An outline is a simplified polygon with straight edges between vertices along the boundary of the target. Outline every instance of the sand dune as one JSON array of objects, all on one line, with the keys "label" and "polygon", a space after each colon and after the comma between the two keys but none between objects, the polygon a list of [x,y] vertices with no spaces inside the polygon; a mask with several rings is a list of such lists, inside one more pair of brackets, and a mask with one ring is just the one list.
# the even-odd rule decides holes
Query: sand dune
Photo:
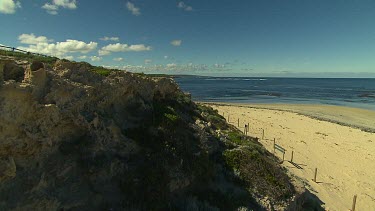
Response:
[{"label": "sand dune", "polygon": [[[262,128],[265,132],[265,137],[261,142],[269,151],[273,152],[273,141],[274,137],[277,143],[287,150],[285,156],[287,160],[291,160],[291,152],[294,151],[294,162],[303,169],[300,169],[286,161],[283,164],[291,173],[305,182],[306,186],[324,202],[326,210],[347,210],[351,209],[354,194],[358,195],[356,210],[375,210],[375,133],[366,132],[352,127],[340,125],[344,124],[367,129],[375,129],[375,112],[371,111],[334,106],[280,105],[217,105],[209,104],[227,118],[236,127],[240,118],[240,128],[242,132],[245,124],[250,123],[250,136],[262,137]],[[317,183],[313,182],[315,168],[318,168]],[[289,111],[293,111],[316,117],[312,118]],[[315,118],[326,119],[340,124],[319,120]],[[278,157],[282,158],[281,153],[276,153]]]}]

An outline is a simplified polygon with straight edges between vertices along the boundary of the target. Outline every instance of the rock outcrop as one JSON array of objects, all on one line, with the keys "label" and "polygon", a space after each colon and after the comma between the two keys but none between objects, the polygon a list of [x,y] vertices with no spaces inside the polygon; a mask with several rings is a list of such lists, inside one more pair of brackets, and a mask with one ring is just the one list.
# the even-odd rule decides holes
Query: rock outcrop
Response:
[{"label": "rock outcrop", "polygon": [[[141,147],[135,141],[125,136],[124,131],[138,127],[152,114],[154,97],[163,100],[167,97],[173,98],[178,93],[178,86],[172,81],[168,79],[153,80],[148,78],[144,78],[128,72],[115,72],[108,77],[101,76],[90,71],[88,65],[60,61],[50,67],[46,67],[41,63],[32,63],[25,68],[11,61],[2,62],[0,97],[0,208],[22,208],[33,209],[67,207],[78,207],[82,204],[90,204],[97,205],[106,201],[116,201],[122,195],[116,193],[119,188],[117,183],[106,186],[106,182],[121,174],[128,168],[126,164],[120,161],[138,153]],[[105,166],[94,172],[90,165],[99,165],[111,156],[116,158]],[[105,201],[97,191],[108,191],[118,196],[113,196],[109,193]],[[96,180],[96,184],[89,183]],[[36,197],[30,200],[30,196]]]},{"label": "rock outcrop", "polygon": [[[0,210],[182,210],[244,210],[248,209],[259,210],[286,204],[289,198],[276,201],[258,192],[251,193],[240,181],[224,161],[224,151],[238,146],[228,142],[228,137],[220,129],[230,129],[225,120],[212,110],[198,106],[190,100],[190,96],[183,93],[171,78],[153,78],[124,71],[112,71],[109,76],[105,77],[92,71],[93,67],[87,63],[77,63],[60,60],[52,64],[44,64],[40,62],[22,63],[18,64],[12,60],[0,61]],[[284,179],[278,184],[283,187],[280,194],[289,197],[294,193],[290,183]],[[277,173],[273,181],[285,176],[282,169],[276,165],[272,171]],[[259,185],[263,182],[271,184],[268,178],[258,178]],[[267,198],[266,206],[256,197]],[[271,154],[264,154],[262,159],[271,159]],[[251,156],[246,162],[253,162]],[[273,161],[267,160],[266,164]]]},{"label": "rock outcrop", "polygon": [[0,82],[2,77],[2,80],[14,80],[18,82],[21,82],[24,78],[25,71],[24,71],[23,67],[17,65],[16,62],[15,62],[11,60],[4,60],[6,61],[1,61],[0,68],[0,74],[1,72],[0,80]]}]

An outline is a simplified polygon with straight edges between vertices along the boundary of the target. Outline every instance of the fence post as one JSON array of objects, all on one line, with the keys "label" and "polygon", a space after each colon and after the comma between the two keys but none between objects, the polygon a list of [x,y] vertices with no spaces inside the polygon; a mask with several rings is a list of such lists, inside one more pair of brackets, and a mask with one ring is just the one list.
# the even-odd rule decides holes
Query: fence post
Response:
[{"label": "fence post", "polygon": [[285,152],[284,150],[283,155],[283,161],[284,163]]},{"label": "fence post", "polygon": [[315,168],[315,172],[313,181],[316,182],[318,181],[316,179],[317,175],[317,168]]},{"label": "fence post", "polygon": [[275,137],[273,143],[274,143],[273,147],[274,149],[274,153],[275,155]]},{"label": "fence post", "polygon": [[239,117],[238,120],[238,128],[240,126],[239,123]]},{"label": "fence post", "polygon": [[262,140],[264,140],[264,129],[262,129]]},{"label": "fence post", "polygon": [[228,124],[230,121],[230,115],[228,113]]},{"label": "fence post", "polygon": [[293,163],[293,157],[294,151],[292,150],[291,158],[290,162]]},{"label": "fence post", "polygon": [[354,195],[353,200],[353,202],[351,211],[355,211],[356,203],[357,195]]}]

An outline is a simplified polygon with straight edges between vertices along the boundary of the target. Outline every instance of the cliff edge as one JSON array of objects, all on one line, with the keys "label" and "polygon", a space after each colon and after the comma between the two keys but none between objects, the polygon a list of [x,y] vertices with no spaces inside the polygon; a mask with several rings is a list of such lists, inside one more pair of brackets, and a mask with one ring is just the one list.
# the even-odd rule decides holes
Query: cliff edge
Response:
[{"label": "cliff edge", "polygon": [[305,206],[316,207],[320,205],[309,205],[305,190],[296,189],[289,176],[277,163],[277,159],[260,145],[255,138],[245,137],[234,128],[226,124],[225,120],[216,111],[192,102],[189,95],[183,93],[172,79],[159,77],[155,78],[124,71],[112,71],[92,66],[83,62],[78,63],[64,60],[48,63],[37,61],[19,61],[15,58],[2,58],[0,65],[0,210],[286,210],[298,210]]}]

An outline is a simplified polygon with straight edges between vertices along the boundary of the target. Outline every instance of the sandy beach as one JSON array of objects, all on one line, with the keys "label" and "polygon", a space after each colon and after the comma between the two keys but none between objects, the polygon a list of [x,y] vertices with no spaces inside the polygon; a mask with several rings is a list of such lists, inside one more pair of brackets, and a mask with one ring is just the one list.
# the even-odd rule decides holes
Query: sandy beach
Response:
[{"label": "sandy beach", "polygon": [[[375,133],[365,131],[375,131],[375,111],[335,106],[317,105],[288,105],[284,104],[260,105],[229,104],[224,103],[209,105],[218,110],[232,124],[238,127],[238,118],[240,124],[239,129],[243,132],[245,124],[250,123],[250,131],[249,135],[262,138],[262,130],[264,130],[264,138],[260,141],[269,151],[273,153],[273,139],[279,145],[286,149],[285,157],[286,161],[281,164],[286,167],[290,173],[304,182],[307,188],[319,197],[325,204],[325,210],[347,210],[351,209],[354,195],[357,195],[356,211],[375,210]],[[311,181],[314,176],[315,168],[317,168],[317,182]],[[297,166],[289,163],[293,150],[293,161]],[[282,153],[276,152],[277,156],[282,159]]]}]

